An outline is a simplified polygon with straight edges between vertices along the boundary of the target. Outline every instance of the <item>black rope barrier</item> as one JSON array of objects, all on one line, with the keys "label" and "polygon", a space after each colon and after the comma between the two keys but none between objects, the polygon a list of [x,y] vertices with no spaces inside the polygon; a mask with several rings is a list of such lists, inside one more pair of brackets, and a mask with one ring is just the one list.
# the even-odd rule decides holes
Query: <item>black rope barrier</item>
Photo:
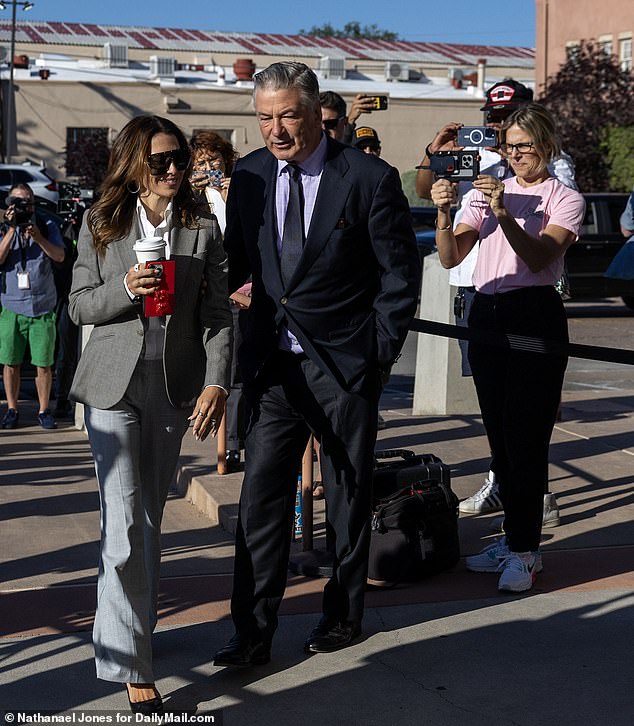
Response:
[{"label": "black rope barrier", "polygon": [[556,341],[526,336],[483,330],[415,318],[410,325],[410,329],[416,332],[480,343],[508,349],[541,354],[571,357],[630,365],[634,365],[634,350],[629,350]]}]

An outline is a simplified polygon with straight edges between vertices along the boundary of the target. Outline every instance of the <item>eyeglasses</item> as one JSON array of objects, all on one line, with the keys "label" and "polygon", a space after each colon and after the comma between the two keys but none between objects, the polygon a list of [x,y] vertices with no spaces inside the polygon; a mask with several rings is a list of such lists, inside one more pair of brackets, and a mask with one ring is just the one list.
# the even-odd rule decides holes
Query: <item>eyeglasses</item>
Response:
[{"label": "eyeglasses", "polygon": [[341,120],[345,117],[341,116],[333,119],[322,119],[322,126],[327,130],[332,130],[336,129]]},{"label": "eyeglasses", "polygon": [[175,150],[155,153],[148,156],[146,163],[152,176],[160,176],[166,173],[169,169],[172,163],[173,163],[178,171],[184,171],[189,166],[190,160],[190,155],[188,151],[183,149],[177,149]]},{"label": "eyeglasses", "polygon": [[534,148],[534,142],[524,142],[516,144],[502,143],[500,146],[501,152],[507,155],[511,155],[514,150],[521,154],[527,153],[531,152]]}]

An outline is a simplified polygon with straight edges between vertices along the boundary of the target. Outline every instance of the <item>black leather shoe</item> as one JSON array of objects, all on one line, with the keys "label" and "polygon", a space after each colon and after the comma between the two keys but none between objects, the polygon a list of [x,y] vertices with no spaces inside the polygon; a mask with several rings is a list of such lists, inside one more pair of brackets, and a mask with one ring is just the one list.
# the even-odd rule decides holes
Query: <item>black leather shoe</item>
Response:
[{"label": "black leather shoe", "polygon": [[215,655],[213,665],[219,666],[248,667],[254,665],[262,665],[270,662],[270,647],[260,640],[254,640],[251,636],[240,634],[236,634],[227,645],[220,649]]},{"label": "black leather shoe", "polygon": [[326,653],[335,651],[351,645],[354,640],[361,634],[361,629],[359,624],[347,622],[341,623],[324,622],[319,624],[313,631],[305,643],[304,649],[306,653]]},{"label": "black leather shoe", "polygon": [[154,689],[156,694],[155,698],[149,700],[134,702],[130,699],[130,692],[126,684],[126,690],[130,707],[132,713],[145,715],[158,714],[164,714],[164,709],[162,699],[156,688]]}]

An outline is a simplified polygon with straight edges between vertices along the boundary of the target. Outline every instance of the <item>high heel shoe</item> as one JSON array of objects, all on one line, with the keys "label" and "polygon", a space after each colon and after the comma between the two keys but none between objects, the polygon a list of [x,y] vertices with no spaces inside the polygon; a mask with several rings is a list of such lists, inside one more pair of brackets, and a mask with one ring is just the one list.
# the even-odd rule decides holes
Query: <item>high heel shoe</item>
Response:
[{"label": "high heel shoe", "polygon": [[137,702],[133,702],[130,697],[130,692],[127,684],[125,684],[125,688],[132,713],[136,713],[144,715],[159,714],[164,714],[164,710],[162,698],[155,687],[153,687],[156,694],[154,698],[147,700]]}]

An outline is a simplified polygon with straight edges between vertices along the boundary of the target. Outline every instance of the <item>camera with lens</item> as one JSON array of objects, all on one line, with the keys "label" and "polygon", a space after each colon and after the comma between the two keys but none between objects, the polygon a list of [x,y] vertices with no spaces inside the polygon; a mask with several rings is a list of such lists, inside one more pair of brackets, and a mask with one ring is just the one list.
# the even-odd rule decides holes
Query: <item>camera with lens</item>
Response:
[{"label": "camera with lens", "polygon": [[19,197],[8,197],[6,201],[9,206],[13,205],[14,209],[14,221],[17,226],[30,224],[33,220],[34,215],[32,203],[30,199]]},{"label": "camera with lens", "polygon": [[464,126],[458,130],[457,137],[457,142],[459,146],[472,147],[497,147],[497,133],[495,129],[487,126]]},{"label": "camera with lens", "polygon": [[430,163],[429,167],[423,167],[431,170],[435,175],[436,179],[447,179],[451,181],[472,181],[476,179],[480,172],[480,157],[477,151],[461,150],[454,151],[442,151],[434,153],[430,156]]}]

